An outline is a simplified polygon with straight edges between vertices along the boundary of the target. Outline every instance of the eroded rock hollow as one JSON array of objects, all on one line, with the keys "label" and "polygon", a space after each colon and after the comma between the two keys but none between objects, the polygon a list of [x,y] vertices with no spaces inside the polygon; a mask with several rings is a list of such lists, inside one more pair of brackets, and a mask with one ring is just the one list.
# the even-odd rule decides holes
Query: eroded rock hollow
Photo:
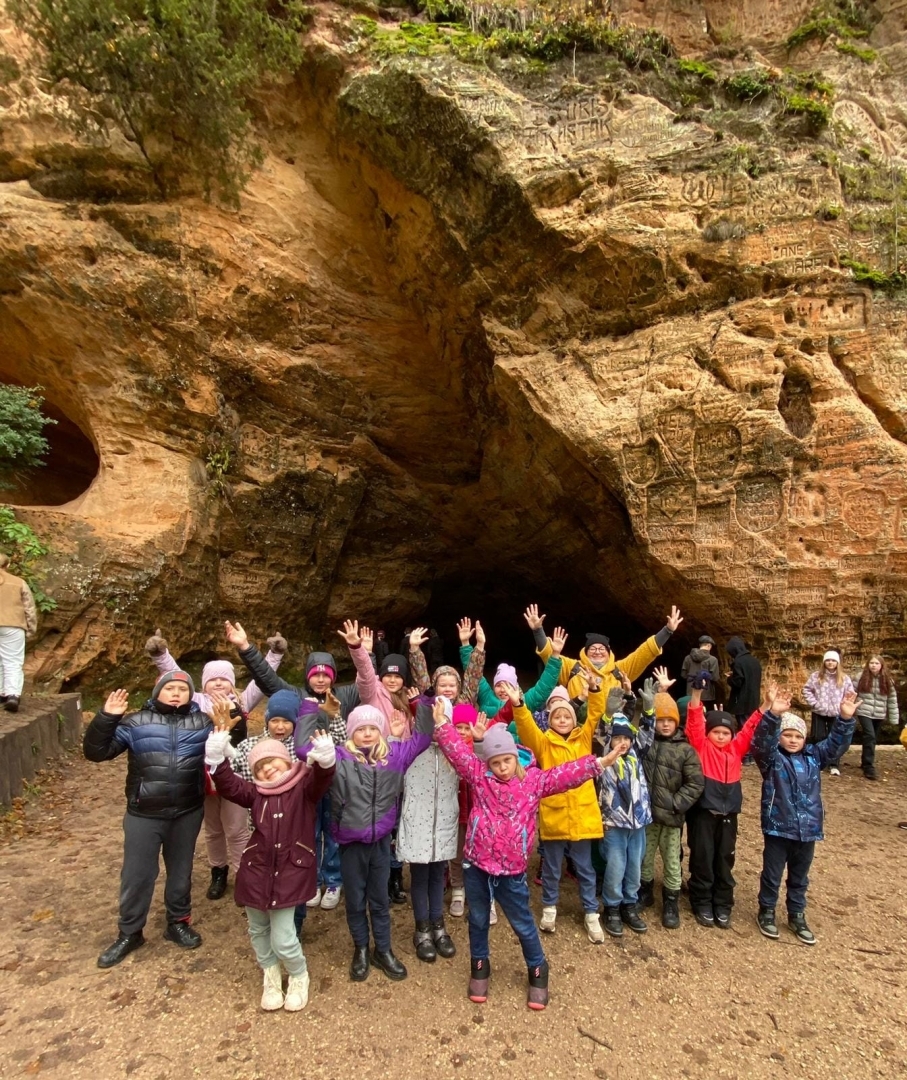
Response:
[{"label": "eroded rock hollow", "polygon": [[[796,62],[824,70],[836,85],[832,122],[821,135],[802,136],[755,103],[732,111],[724,130],[711,115],[666,104],[639,75],[621,80],[595,56],[546,68],[478,67],[432,56],[373,63],[342,34],[343,12],[319,7],[303,76],[260,103],[267,158],[234,213],[192,199],[155,202],[127,144],[80,145],[56,126],[39,91],[6,96],[0,145],[0,377],[43,385],[56,417],[59,464],[20,500],[20,515],[54,544],[46,586],[58,600],[28,663],[37,682],[75,686],[142,669],[141,640],[161,624],[181,655],[217,649],[223,616],[238,616],[255,636],[278,627],[301,647],[322,642],[345,615],[393,625],[416,619],[449,592],[503,627],[502,606],[539,598],[631,637],[658,627],[671,601],[685,610],[687,635],[743,633],[775,673],[797,678],[830,643],[856,665],[869,648],[902,659],[907,571],[907,307],[901,298],[856,282],[845,258],[879,265],[892,258],[889,219],[907,161],[903,11],[880,3],[873,66],[814,42]],[[803,15],[792,4],[734,6],[741,67],[785,62],[779,43]],[[670,5],[646,5],[646,17],[692,54],[707,55],[726,5],[704,5],[678,26]],[[888,202],[842,181],[839,163],[863,154],[893,186]],[[627,5],[627,18],[643,20],[643,4]],[[768,124],[776,142],[756,143]]]}]

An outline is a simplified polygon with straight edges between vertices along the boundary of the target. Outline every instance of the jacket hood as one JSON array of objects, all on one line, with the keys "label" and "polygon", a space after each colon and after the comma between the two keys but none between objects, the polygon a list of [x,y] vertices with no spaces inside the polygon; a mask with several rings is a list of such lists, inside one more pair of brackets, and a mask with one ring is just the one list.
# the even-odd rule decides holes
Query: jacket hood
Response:
[{"label": "jacket hood", "polygon": [[726,641],[725,650],[729,656],[734,658],[748,651],[746,646],[742,638],[738,636],[733,636]]},{"label": "jacket hood", "polygon": [[699,663],[712,656],[712,653],[700,648],[693,648],[690,654],[691,658],[694,662]]}]

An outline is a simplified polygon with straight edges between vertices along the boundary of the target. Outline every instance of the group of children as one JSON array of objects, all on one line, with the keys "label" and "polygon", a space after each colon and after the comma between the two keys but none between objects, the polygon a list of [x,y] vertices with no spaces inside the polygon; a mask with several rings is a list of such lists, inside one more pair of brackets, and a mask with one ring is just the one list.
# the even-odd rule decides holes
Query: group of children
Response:
[{"label": "group of children", "polygon": [[[237,622],[224,628],[254,680],[240,696],[228,661],[206,664],[199,695],[189,675],[174,664],[158,631],[147,647],[162,674],[142,710],[127,714],[128,694],[113,691],[85,732],[85,757],[98,762],[128,752],[119,935],[97,962],[110,968],[141,945],[161,852],[167,869],[165,937],[188,949],[202,943],[190,920],[191,868],[195,842],[204,820],[212,875],[209,898],[222,897],[232,868],[236,902],[245,908],[253,950],[263,974],[262,1008],[297,1011],[307,1004],[309,980],[298,933],[308,905],[337,906],[341,887],[353,948],[348,977],[362,982],[374,965],[392,980],[408,975],[391,946],[390,903],[402,894],[402,863],[409,863],[416,957],[429,963],[457,952],[445,925],[444,894],[450,876],[452,917],[468,911],[471,1001],[486,1001],[490,975],[489,929],[499,905],[519,939],[528,970],[527,1006],[543,1010],[548,1002],[548,967],[539,932],[555,933],[563,861],[566,856],[578,883],[587,936],[593,944],[624,932],[646,933],[642,911],[653,904],[657,854],[663,863],[662,926],[680,926],[682,830],[687,825],[690,906],[699,925],[728,929],[734,901],[734,865],[743,760],[750,750],[763,776],[762,823],[765,840],[757,925],[766,937],[778,938],[775,910],[786,867],[788,925],[804,945],[816,943],[804,917],[808,871],[823,827],[819,772],[849,743],[859,700],[853,691],[844,693],[828,734],[807,746],[805,721],[790,711],[790,697],[774,683],[742,726],[731,712],[702,706],[709,673],[690,672],[685,734],[666,668],[657,668],[636,697],[631,688],[683,621],[674,607],[663,629],[617,662],[605,635],[590,633],[576,660],[563,656],[566,635],[559,627],[548,637],[534,605],[524,613],[544,668],[536,686],[523,693],[512,665],[500,664],[489,684],[484,678],[485,636],[480,623],[458,623],[464,674],[444,664],[429,673],[421,647],[428,637],[421,627],[410,634],[408,655],[388,654],[375,663],[372,633],[349,620],[340,631],[356,672],[355,683],[336,687],[337,665],[330,652],[308,655],[305,686],[293,687],[276,673],[287,642],[275,636],[264,658]],[[538,925],[532,912],[527,871],[538,821],[543,909]],[[249,738],[245,728],[248,710],[268,695],[263,735]]]}]

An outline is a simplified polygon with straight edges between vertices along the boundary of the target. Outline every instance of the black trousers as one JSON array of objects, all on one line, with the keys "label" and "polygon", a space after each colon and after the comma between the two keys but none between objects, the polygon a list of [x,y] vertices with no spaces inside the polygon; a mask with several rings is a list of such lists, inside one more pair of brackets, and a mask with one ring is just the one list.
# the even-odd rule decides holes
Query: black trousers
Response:
[{"label": "black trousers", "polygon": [[873,769],[875,764],[875,753],[878,735],[883,720],[862,716],[858,717],[862,731],[862,744],[861,767],[864,772]]},{"label": "black trousers", "polygon": [[388,951],[391,946],[390,900],[388,892],[391,852],[391,837],[388,835],[373,843],[340,844],[340,867],[344,891],[347,922],[354,944],[358,946],[368,946],[370,938],[369,915],[376,948],[380,951]]},{"label": "black trousers", "polygon": [[689,849],[689,895],[691,906],[695,909],[710,906],[728,908],[733,907],[735,880],[733,874],[735,856],[738,820],[738,814],[722,816],[695,806],[686,814],[687,838]]},{"label": "black trousers", "polygon": [[806,905],[806,894],[809,882],[808,875],[814,856],[815,842],[805,842],[765,835],[764,840],[763,864],[758,901],[760,907],[775,909],[785,868],[787,866],[787,890],[786,903],[788,914],[804,912]]},{"label": "black trousers", "polygon": [[436,921],[443,919],[443,906],[447,860],[428,863],[410,863],[410,895],[413,907],[415,922]]},{"label": "black trousers", "polygon": [[191,916],[191,874],[196,842],[203,820],[203,806],[173,819],[146,818],[126,813],[124,817],[124,856],[121,876],[119,929],[122,934],[135,934],[144,927],[150,908],[162,852],[166,873],[164,899],[168,923],[185,920]]},{"label": "black trousers", "polygon": [[[811,712],[811,728],[809,742],[813,744],[821,742],[829,735],[837,717]],[[830,767],[839,767],[841,759],[851,743],[847,742],[842,748],[838,758],[828,763]]]}]

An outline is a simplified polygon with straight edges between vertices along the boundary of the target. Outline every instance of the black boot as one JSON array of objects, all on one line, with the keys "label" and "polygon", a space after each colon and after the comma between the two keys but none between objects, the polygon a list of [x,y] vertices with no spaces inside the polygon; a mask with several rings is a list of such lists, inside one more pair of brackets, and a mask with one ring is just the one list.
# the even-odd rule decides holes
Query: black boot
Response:
[{"label": "black boot", "polygon": [[654,881],[640,881],[637,904],[642,908],[647,908],[654,905]]},{"label": "black boot", "polygon": [[5,710],[11,713],[15,713],[19,710],[20,700],[19,696],[14,695],[7,698],[3,706]]},{"label": "black boot", "polygon": [[416,951],[417,958],[422,961],[431,963],[435,961],[437,954],[435,946],[433,942],[430,924],[426,921],[418,921],[416,925],[413,941]]},{"label": "black boot", "polygon": [[452,958],[456,953],[456,948],[454,943],[447,932],[443,918],[431,923],[431,934],[437,953],[444,958]]},{"label": "black boot", "polygon": [[391,868],[388,886],[388,892],[391,902],[397,904],[405,904],[407,901],[407,895],[403,888],[402,879],[402,868]]},{"label": "black boot", "polygon": [[168,923],[163,935],[165,939],[173,942],[183,948],[192,949],[199,947],[202,943],[202,939],[199,933],[192,928],[188,921],[182,920]]},{"label": "black boot", "polygon": [[370,967],[369,954],[368,946],[363,946],[355,945],[352,959],[349,970],[349,974],[350,980],[360,982],[366,980],[368,976]]},{"label": "black boot", "polygon": [[634,932],[640,934],[647,932],[648,927],[639,915],[636,905],[628,905],[622,904],[620,907],[620,919]]},{"label": "black boot", "polygon": [[228,876],[228,866],[211,867],[211,881],[208,889],[206,895],[209,900],[217,900],[223,897],[226,891]]},{"label": "black boot", "polygon": [[619,907],[606,907],[604,913],[604,928],[609,935],[616,937],[622,936],[623,932],[620,909]]},{"label": "black boot", "polygon": [[407,969],[396,957],[390,948],[386,951],[379,951],[376,947],[371,956],[371,960],[374,965],[383,971],[388,978],[397,981],[407,978]]},{"label": "black boot", "polygon": [[680,925],[680,919],[678,902],[679,898],[679,891],[672,891],[663,887],[662,895],[663,899],[662,926],[667,929],[677,929]]},{"label": "black boot", "polygon": [[112,967],[119,963],[131,952],[144,945],[145,941],[142,931],[130,935],[119,934],[116,940],[98,957],[97,966],[104,969]]}]

